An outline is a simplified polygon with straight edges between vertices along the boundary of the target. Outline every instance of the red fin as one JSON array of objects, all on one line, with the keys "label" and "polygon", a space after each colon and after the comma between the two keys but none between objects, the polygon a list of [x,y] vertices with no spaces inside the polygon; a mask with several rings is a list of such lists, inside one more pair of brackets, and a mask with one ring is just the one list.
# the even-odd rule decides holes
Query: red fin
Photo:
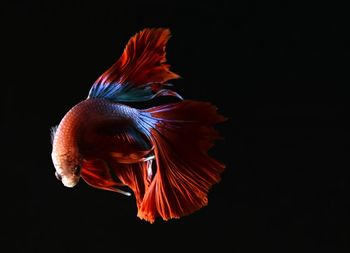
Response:
[{"label": "red fin", "polygon": [[[131,80],[135,86],[150,83],[163,83],[171,79],[179,78],[179,76],[169,70],[170,65],[166,64],[166,57],[165,46],[170,37],[170,30],[159,28],[157,29],[145,29],[133,36],[129,41],[121,57],[115,65],[110,70],[112,73],[112,69],[120,71],[124,73],[123,77],[119,80],[120,84]],[[114,75],[108,74],[111,78]],[[154,85],[152,88],[156,88]]]},{"label": "red fin", "polygon": [[164,219],[177,218],[192,213],[207,204],[207,194],[212,185],[220,180],[220,173],[224,171],[225,166],[212,158],[207,153],[208,149],[211,147],[215,139],[219,137],[217,132],[213,129],[212,125],[226,119],[216,113],[216,108],[208,103],[192,101],[184,101],[175,104],[160,106],[143,111],[145,113],[150,113],[153,119],[157,122],[151,132],[157,164],[157,172],[151,184],[146,192],[139,210],[138,216],[143,219],[153,222],[156,216],[160,216]]},{"label": "red fin", "polygon": [[144,162],[133,164],[120,164],[111,162],[112,166],[112,169],[115,174],[123,184],[128,186],[134,193],[138,209],[140,208],[144,195],[148,188],[150,182],[147,178],[147,170],[148,162]]},{"label": "red fin", "polygon": [[144,101],[149,100],[156,96],[176,96],[181,98],[177,93],[163,88],[168,80],[179,78],[179,76],[169,70],[170,65],[166,63],[166,57],[165,46],[170,37],[170,30],[161,28],[154,29],[145,29],[135,35],[131,38],[126,46],[122,55],[119,60],[96,80],[89,93],[89,97],[104,97],[114,101]]},{"label": "red fin", "polygon": [[84,160],[82,164],[81,176],[85,182],[94,187],[105,190],[121,193],[125,195],[130,195],[130,193],[123,191],[116,187],[124,186],[126,185],[121,182],[113,176],[112,172],[106,163],[102,160],[89,160],[91,161]]},{"label": "red fin", "polygon": [[127,164],[132,164],[140,162],[146,160],[148,155],[152,152],[153,148],[148,150],[128,153],[124,152],[111,152],[110,154],[118,163]]}]

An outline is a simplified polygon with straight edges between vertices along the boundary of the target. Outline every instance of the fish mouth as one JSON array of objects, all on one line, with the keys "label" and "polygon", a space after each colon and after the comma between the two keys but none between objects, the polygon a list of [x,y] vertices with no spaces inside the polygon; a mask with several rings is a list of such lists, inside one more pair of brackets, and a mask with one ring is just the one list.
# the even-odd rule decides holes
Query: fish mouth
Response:
[{"label": "fish mouth", "polygon": [[76,177],[70,178],[66,177],[62,177],[62,180],[61,180],[64,186],[70,188],[74,187],[79,181],[79,178],[81,177]]}]

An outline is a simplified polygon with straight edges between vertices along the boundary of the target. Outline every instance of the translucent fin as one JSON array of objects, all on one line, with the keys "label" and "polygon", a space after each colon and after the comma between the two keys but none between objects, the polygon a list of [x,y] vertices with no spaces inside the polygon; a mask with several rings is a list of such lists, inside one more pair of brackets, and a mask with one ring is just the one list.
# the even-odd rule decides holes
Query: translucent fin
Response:
[{"label": "translucent fin", "polygon": [[145,29],[133,36],[128,42],[122,55],[118,61],[96,80],[89,92],[88,98],[106,98],[115,102],[134,102],[150,100],[158,96],[174,96],[181,99],[181,96],[175,92],[168,89],[164,89],[165,86],[172,86],[166,82],[169,80],[179,78],[179,76],[169,70],[170,65],[166,64],[166,57],[165,46],[170,37],[170,30],[159,28],[157,29]]},{"label": "translucent fin", "polygon": [[191,213],[199,209],[207,204],[207,194],[212,185],[220,180],[220,175],[226,166],[210,157],[207,153],[208,149],[213,145],[214,140],[220,137],[213,127],[214,124],[225,120],[225,118],[217,114],[215,107],[208,103],[192,101],[183,101],[178,103],[156,107],[143,111],[143,118],[142,129],[150,131],[156,159],[156,172],[144,196],[137,215],[142,219],[153,222],[158,215],[165,220],[173,218],[177,218]]},{"label": "translucent fin", "polygon": [[137,207],[140,208],[145,193],[148,189],[150,182],[147,178],[147,170],[148,162],[143,162],[132,164],[122,164],[116,163],[110,160],[111,167],[114,173],[123,184],[128,186],[134,193],[135,199],[136,199]]}]

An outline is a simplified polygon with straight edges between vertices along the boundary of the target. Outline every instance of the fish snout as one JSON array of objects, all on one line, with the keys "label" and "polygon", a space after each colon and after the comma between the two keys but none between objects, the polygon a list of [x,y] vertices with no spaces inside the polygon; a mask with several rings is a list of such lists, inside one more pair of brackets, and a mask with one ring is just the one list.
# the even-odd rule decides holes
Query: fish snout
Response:
[{"label": "fish snout", "polygon": [[63,183],[64,186],[72,188],[73,187],[79,182],[80,175],[78,175],[66,176],[62,175],[56,171],[55,174],[56,178]]},{"label": "fish snout", "polygon": [[[61,169],[59,168],[59,169],[55,171],[55,175],[58,180],[62,182],[64,186],[69,187],[73,187],[78,183],[80,178],[81,168],[79,165],[77,165],[67,174]],[[56,166],[58,167],[60,166]]]},{"label": "fish snout", "polygon": [[72,177],[62,177],[62,180],[61,180],[64,186],[71,188],[75,186],[79,181],[79,178],[81,177],[74,176]]}]

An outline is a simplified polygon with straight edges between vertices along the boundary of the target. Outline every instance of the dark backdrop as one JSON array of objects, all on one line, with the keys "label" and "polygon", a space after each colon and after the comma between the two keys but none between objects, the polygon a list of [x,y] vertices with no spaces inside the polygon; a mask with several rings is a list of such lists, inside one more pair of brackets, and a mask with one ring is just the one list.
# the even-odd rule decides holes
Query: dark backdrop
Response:
[{"label": "dark backdrop", "polygon": [[[349,97],[344,88],[349,85],[349,37],[346,14],[342,6],[288,2],[258,3],[247,1],[189,1],[181,4],[177,1],[94,1],[10,1],[2,4],[1,15],[3,22],[2,36],[4,61],[2,87],[6,89],[4,129],[5,162],[1,165],[5,197],[2,207],[6,214],[3,240],[7,241],[14,251],[34,250],[34,252],[132,252],[138,250],[161,252],[172,250],[184,252],[189,248],[198,252],[209,249],[215,252],[300,251],[324,249],[328,252],[346,252],[349,243],[346,231],[349,225],[349,196],[346,192],[349,180],[348,144],[345,140],[348,131],[345,127],[345,106]],[[183,78],[174,82],[176,90],[186,98],[209,101],[217,105],[221,113],[229,118],[228,122],[218,127],[225,139],[213,147],[212,154],[227,165],[221,182],[213,187],[209,195],[209,205],[190,216],[166,222],[158,220],[152,225],[138,219],[134,199],[89,187],[82,181],[73,189],[64,188],[56,179],[50,156],[51,150],[49,131],[73,105],[86,98],[89,88],[96,78],[118,58],[131,35],[146,27],[169,27],[174,35],[168,44],[167,56],[173,70]]]}]

